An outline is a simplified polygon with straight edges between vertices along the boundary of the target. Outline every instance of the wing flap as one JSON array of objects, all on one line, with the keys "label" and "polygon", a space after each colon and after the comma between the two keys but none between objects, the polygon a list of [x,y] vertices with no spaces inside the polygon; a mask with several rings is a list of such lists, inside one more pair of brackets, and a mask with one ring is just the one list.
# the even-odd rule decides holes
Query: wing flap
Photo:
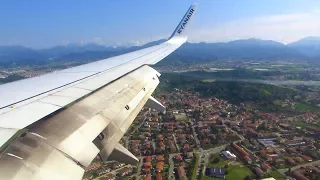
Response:
[{"label": "wing flap", "polygon": [[48,144],[41,138],[32,134],[28,133],[23,137],[18,138],[6,151],[7,152],[0,155],[0,159],[1,179],[25,179],[40,180],[44,179],[55,180],[81,179],[85,170],[76,164],[73,160],[65,156],[65,155]]},{"label": "wing flap", "polygon": [[112,152],[108,158],[108,160],[114,160],[128,164],[136,165],[139,161],[133,154],[120,144],[117,144]]}]

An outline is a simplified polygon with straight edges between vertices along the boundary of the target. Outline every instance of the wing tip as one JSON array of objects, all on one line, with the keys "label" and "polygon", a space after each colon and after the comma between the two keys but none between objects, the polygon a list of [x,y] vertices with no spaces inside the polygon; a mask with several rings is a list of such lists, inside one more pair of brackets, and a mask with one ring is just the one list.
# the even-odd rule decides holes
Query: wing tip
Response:
[{"label": "wing tip", "polygon": [[182,36],[186,30],[187,28],[187,26],[190,22],[196,11],[198,4],[199,3],[193,3],[188,9],[187,11],[172,34],[169,39],[170,39],[177,36]]}]

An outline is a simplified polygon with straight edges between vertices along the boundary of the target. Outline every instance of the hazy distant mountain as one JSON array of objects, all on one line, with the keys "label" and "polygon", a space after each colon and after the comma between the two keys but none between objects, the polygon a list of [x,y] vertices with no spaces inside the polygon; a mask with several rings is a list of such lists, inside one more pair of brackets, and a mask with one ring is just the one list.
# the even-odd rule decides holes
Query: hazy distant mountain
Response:
[{"label": "hazy distant mountain", "polygon": [[45,58],[42,54],[37,51],[30,48],[25,47],[21,46],[0,46],[0,64],[4,65],[7,64],[12,64],[16,63],[18,64],[41,63]]},{"label": "hazy distant mountain", "polygon": [[58,46],[48,49],[40,50],[40,53],[50,58],[58,58],[62,56],[65,56],[69,54],[74,54],[79,53],[81,54],[87,52],[93,52],[98,51],[96,52],[107,51],[114,51],[118,48],[111,47],[107,47],[102,45],[91,43],[89,44],[81,45],[75,44],[71,44],[64,46]]},{"label": "hazy distant mountain", "polygon": [[[320,55],[318,48],[320,48],[320,38],[314,37],[308,37],[287,45],[275,41],[254,39],[237,40],[224,43],[186,43],[180,48],[169,56],[159,64],[178,64],[204,62],[219,60],[265,60],[269,61],[278,60],[311,60]],[[165,41],[165,39],[148,43],[142,46],[124,47],[108,47],[94,43],[82,45],[76,44],[71,44],[64,46],[57,46],[49,49],[39,50],[35,50],[21,46],[0,46],[0,65],[25,64],[34,64],[45,63],[51,61],[80,61],[97,60],[106,58],[137,50],[159,44]]]},{"label": "hazy distant mountain", "polygon": [[288,46],[293,48],[297,50],[307,56],[312,57],[320,57],[320,37],[316,37],[310,36],[311,37],[307,37],[295,42],[288,44]]},{"label": "hazy distant mountain", "polygon": [[166,64],[170,62],[175,62],[182,63],[187,61],[189,63],[203,62],[218,60],[266,60],[270,61],[277,60],[306,60],[306,56],[296,50],[289,47],[281,43],[275,41],[254,39],[248,39],[244,40],[240,40],[232,41],[225,43],[186,43],[180,48],[166,59],[162,64]]}]

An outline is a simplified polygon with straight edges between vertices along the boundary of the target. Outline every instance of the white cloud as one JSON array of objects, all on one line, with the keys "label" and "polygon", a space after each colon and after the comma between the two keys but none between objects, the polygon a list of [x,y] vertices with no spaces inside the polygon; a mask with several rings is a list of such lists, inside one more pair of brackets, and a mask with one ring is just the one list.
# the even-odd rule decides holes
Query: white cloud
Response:
[{"label": "white cloud", "polygon": [[194,27],[189,33],[189,41],[194,42],[223,42],[237,39],[252,38],[252,37],[257,38],[264,39],[273,40],[285,43],[289,43],[300,39],[307,36],[320,36],[320,23],[319,19],[320,11],[311,11],[313,12],[303,13],[287,14],[273,15],[251,18],[228,22],[213,26],[205,26],[201,28]]}]

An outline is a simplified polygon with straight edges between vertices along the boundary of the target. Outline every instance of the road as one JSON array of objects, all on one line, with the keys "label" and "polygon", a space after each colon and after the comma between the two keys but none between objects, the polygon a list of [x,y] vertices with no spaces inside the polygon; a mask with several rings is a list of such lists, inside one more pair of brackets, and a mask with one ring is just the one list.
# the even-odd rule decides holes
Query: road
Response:
[{"label": "road", "polygon": [[202,146],[200,146],[200,142],[198,138],[198,135],[195,130],[195,126],[192,121],[189,121],[191,124],[192,129],[194,138],[195,138],[196,144],[198,149],[199,148]]},{"label": "road", "polygon": [[174,142],[176,146],[178,152],[180,152],[180,148],[178,144],[176,139],[175,134],[172,134]]},{"label": "road", "polygon": [[[315,164],[320,163],[320,160],[316,160],[318,161],[315,161],[308,163],[300,165],[295,166],[290,169],[293,170],[297,169],[301,167],[308,166]],[[277,170],[284,174],[287,170],[288,172],[288,168],[284,168],[286,169],[281,169]]]},{"label": "road", "polygon": [[174,163],[172,158],[178,153],[174,154],[169,154],[169,172],[168,176],[170,180],[175,180],[175,177],[173,173],[174,169]]},{"label": "road", "polygon": [[241,135],[239,134],[235,131],[228,127],[224,124],[223,124],[225,127],[233,133],[237,135],[240,139],[240,140],[244,140],[245,138]]},{"label": "road", "polygon": [[135,175],[137,180],[138,178],[139,180],[139,177],[141,173],[141,168],[143,164],[144,157],[139,157],[139,163],[137,167],[137,173]]}]

